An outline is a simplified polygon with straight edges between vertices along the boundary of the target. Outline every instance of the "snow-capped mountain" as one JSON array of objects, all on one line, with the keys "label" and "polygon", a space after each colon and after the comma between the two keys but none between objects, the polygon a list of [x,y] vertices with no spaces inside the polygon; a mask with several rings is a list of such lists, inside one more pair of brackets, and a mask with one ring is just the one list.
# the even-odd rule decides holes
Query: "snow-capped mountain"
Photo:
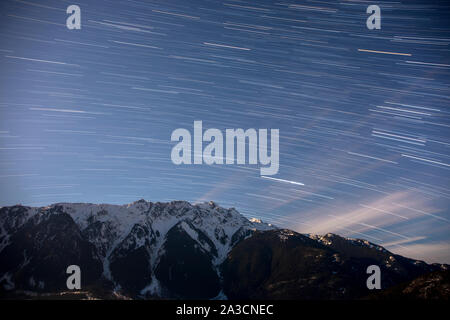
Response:
[{"label": "snow-capped mountain", "polygon": [[384,287],[391,287],[430,272],[448,269],[446,265],[433,265],[395,255],[382,247],[364,240],[343,238],[337,235],[303,235],[287,229],[279,229],[256,218],[248,220],[233,208],[225,209],[212,202],[197,204],[180,201],[165,203],[154,203],[141,200],[125,205],[61,203],[39,208],[18,205],[0,208],[0,296],[12,297],[22,294],[30,295],[66,292],[66,268],[70,265],[80,265],[82,276],[82,289],[102,297],[163,298],[175,298],[290,299],[357,298],[368,294],[366,283],[366,267],[372,264],[380,265]]},{"label": "snow-capped mountain", "polygon": [[[0,209],[0,260],[3,264],[0,268],[0,280],[5,288],[44,289],[48,286],[46,279],[40,279],[32,263],[32,253],[40,255],[42,250],[41,241],[50,243],[55,234],[49,233],[49,228],[70,228],[74,234],[74,239],[65,239],[73,244],[74,248],[64,249],[73,252],[83,244],[89,249],[92,260],[88,264],[92,270],[101,269],[101,276],[115,285],[116,289],[124,288],[138,294],[163,296],[164,287],[170,286],[172,275],[166,275],[162,265],[172,268],[176,266],[176,262],[170,263],[172,252],[177,250],[177,246],[190,246],[190,254],[204,260],[204,271],[218,283],[220,275],[218,268],[227,256],[234,244],[256,231],[269,230],[275,228],[256,219],[250,221],[233,209],[225,209],[212,202],[193,205],[185,201],[175,201],[168,203],[154,203],[141,200],[129,204],[123,205],[72,203],[60,203],[40,208],[17,206]],[[21,238],[30,236],[30,232],[35,239],[34,244],[24,244]],[[17,257],[17,265],[11,265],[11,260],[18,252],[22,253],[22,257]],[[31,276],[27,279],[23,279],[24,268]],[[67,261],[68,264],[77,264],[78,259]],[[161,286],[159,279],[166,279],[165,286]],[[27,265],[34,269],[28,270]]]}]

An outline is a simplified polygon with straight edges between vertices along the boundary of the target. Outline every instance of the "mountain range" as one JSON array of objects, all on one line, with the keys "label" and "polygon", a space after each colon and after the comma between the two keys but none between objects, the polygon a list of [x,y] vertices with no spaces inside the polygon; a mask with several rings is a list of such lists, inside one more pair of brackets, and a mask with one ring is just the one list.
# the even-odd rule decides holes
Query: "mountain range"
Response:
[{"label": "mountain range", "polygon": [[[346,299],[427,298],[449,299],[449,266],[444,264],[430,264],[394,254],[382,247],[364,240],[345,238],[334,234],[320,235],[302,234],[265,223],[257,219],[247,219],[233,208],[222,208],[213,202],[197,204],[181,201],[163,203],[141,200],[125,205],[70,203],[59,203],[40,208],[18,205],[0,208],[0,298],[53,298],[154,299]],[[66,270],[69,265],[78,265],[81,270],[81,290],[72,293],[66,286],[67,275]],[[378,265],[381,270],[381,290],[370,290],[365,286],[368,275],[365,271],[369,265]]]}]

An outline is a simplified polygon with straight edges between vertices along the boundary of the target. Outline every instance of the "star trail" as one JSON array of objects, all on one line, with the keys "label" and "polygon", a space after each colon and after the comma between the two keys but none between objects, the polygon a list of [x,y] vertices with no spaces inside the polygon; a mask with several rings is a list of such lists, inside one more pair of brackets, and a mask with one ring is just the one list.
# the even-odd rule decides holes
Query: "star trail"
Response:
[{"label": "star trail", "polygon": [[[450,139],[450,46],[450,4],[445,1],[414,0],[396,1],[252,1],[248,0],[86,1],[23,1],[3,0],[0,5],[0,205],[44,206],[56,202],[82,202],[124,204],[143,198],[150,201],[186,200],[191,202],[214,201],[224,207],[234,207],[243,214],[303,233],[333,233],[369,240],[399,254],[432,262],[450,262]],[[171,134],[177,128],[193,129],[193,121],[203,121],[204,128],[272,128],[279,129],[279,172],[271,177],[260,176],[258,165],[174,165],[170,157],[172,147]],[[366,9],[371,3],[381,7],[381,30],[368,30]],[[66,8],[73,3],[81,8],[81,30],[68,30]]]}]

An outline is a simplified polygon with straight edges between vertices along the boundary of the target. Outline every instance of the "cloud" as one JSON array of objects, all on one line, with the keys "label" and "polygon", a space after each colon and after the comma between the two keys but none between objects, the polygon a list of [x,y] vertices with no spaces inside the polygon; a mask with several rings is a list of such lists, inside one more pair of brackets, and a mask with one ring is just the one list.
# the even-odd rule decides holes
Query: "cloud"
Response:
[{"label": "cloud", "polygon": [[450,262],[450,243],[440,242],[429,242],[428,238],[447,237],[450,227],[450,221],[442,216],[429,200],[411,191],[400,191],[372,199],[362,200],[355,204],[351,205],[346,204],[317,208],[309,212],[298,214],[290,217],[297,220],[300,215],[302,220],[297,225],[295,229],[301,232],[317,234],[336,233],[347,237],[362,238],[386,247],[390,251],[412,258],[424,260],[428,262]]},{"label": "cloud", "polygon": [[408,257],[413,257],[416,259],[423,260],[429,263],[445,263],[450,264],[450,243],[442,242],[431,242],[433,243],[428,243],[412,244],[396,248],[397,249],[392,248],[393,252]]},{"label": "cloud", "polygon": [[[414,207],[424,207],[424,203],[416,197],[411,196],[408,192],[396,192],[371,201],[360,201],[360,203],[353,205],[336,206],[327,210],[329,212],[322,213],[323,208],[319,208],[308,215],[312,218],[308,221],[310,226],[308,232],[320,234],[337,231],[342,228],[352,228],[359,232],[370,231],[368,230],[377,229],[388,234],[392,232],[384,228],[413,218],[420,214],[417,212],[406,212],[405,208],[401,207],[396,204],[407,204]],[[407,237],[395,232],[393,233],[400,237]]]}]

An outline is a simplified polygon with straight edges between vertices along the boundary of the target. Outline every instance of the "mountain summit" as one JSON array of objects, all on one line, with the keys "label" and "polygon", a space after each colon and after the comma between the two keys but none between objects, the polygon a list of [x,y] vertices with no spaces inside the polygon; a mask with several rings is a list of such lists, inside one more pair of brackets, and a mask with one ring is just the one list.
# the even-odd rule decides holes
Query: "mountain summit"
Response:
[{"label": "mountain summit", "polygon": [[252,299],[338,299],[359,298],[368,295],[366,267],[373,264],[380,265],[383,287],[391,287],[430,272],[446,270],[446,265],[432,265],[393,254],[381,247],[364,240],[348,239],[332,234],[321,236],[300,234],[290,230],[277,228],[258,219],[249,220],[234,209],[225,209],[213,202],[197,204],[180,201],[165,203],[154,203],[141,200],[125,205],[60,203],[38,208],[18,205],[0,208],[0,294],[6,298],[21,295],[47,295],[66,291],[66,270],[69,265],[80,265],[82,277],[82,288],[103,297],[217,299],[231,298]]},{"label": "mountain summit", "polygon": [[123,290],[132,295],[179,296],[196,297],[217,295],[220,281],[218,269],[233,246],[257,230],[262,231],[275,228],[268,224],[250,221],[233,209],[225,209],[212,202],[193,205],[184,201],[175,201],[168,203],[154,203],[140,200],[130,204],[122,205],[71,203],[59,203],[39,208],[20,206],[4,207],[0,209],[0,285],[5,289],[41,291],[58,290],[65,287],[66,267],[73,264],[81,266],[84,284],[92,284],[95,280],[102,279],[113,284],[115,290]]}]

